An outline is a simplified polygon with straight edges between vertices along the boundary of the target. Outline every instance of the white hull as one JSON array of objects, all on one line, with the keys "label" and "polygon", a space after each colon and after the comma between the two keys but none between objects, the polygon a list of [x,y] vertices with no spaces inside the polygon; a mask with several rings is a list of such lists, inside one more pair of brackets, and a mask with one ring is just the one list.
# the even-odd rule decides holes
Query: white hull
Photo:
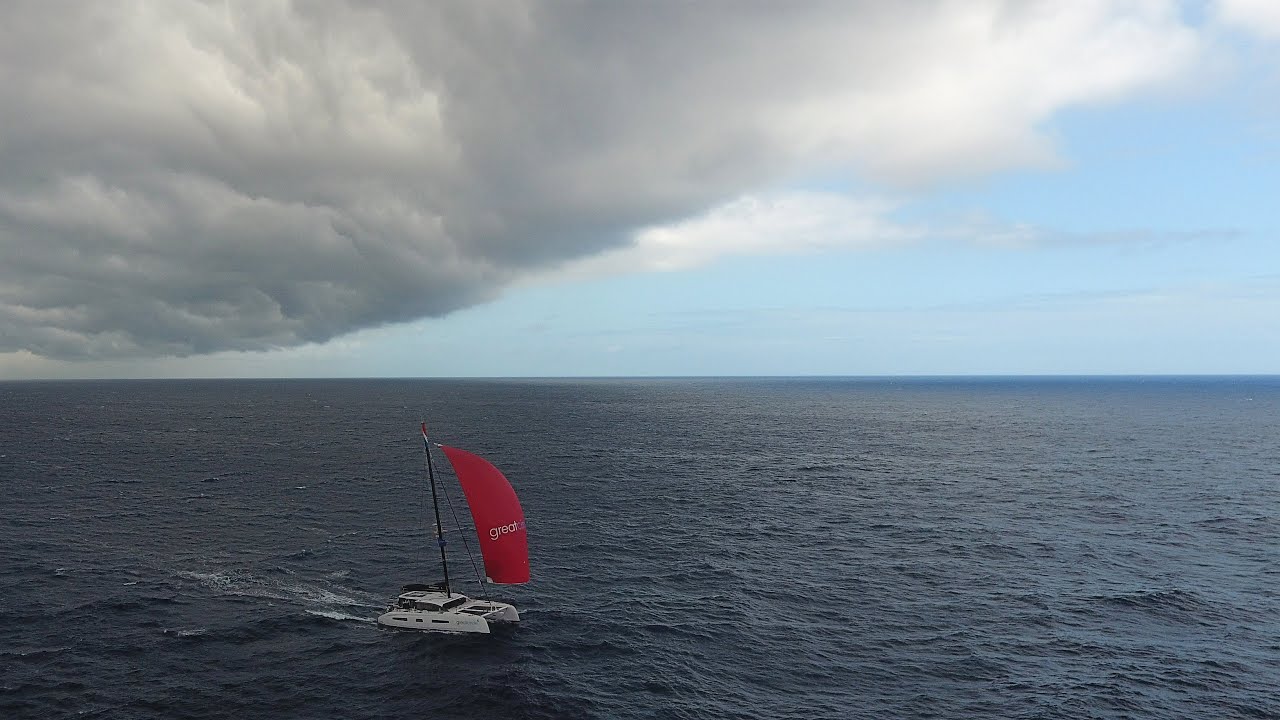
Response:
[{"label": "white hull", "polygon": [[429,632],[476,633],[490,633],[490,623],[519,622],[519,615],[515,607],[509,604],[493,601],[472,599],[462,595],[428,591],[413,591],[404,593],[376,620],[381,626],[394,628]]}]

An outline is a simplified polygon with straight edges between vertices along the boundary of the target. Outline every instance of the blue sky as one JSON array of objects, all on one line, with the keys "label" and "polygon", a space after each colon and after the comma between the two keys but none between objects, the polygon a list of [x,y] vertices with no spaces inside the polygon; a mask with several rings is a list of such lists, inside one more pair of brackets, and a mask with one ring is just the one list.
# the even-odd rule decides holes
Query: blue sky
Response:
[{"label": "blue sky", "polygon": [[[944,150],[940,158],[880,157],[874,144],[835,153],[830,163],[801,158],[779,171],[741,182],[700,209],[632,227],[630,243],[523,270],[494,286],[494,298],[412,321],[370,325],[319,343],[287,343],[278,349],[96,359],[43,357],[26,349],[0,356],[0,377],[505,376],[1099,374],[1259,374],[1280,372],[1280,106],[1280,15],[1260,3],[1186,4],[1174,28],[1196,44],[1161,70],[1037,110],[1009,129],[1008,147],[1030,147],[987,162],[982,147],[1006,147],[1000,136]],[[1232,4],[1268,20],[1255,26],[1224,21]]]}]

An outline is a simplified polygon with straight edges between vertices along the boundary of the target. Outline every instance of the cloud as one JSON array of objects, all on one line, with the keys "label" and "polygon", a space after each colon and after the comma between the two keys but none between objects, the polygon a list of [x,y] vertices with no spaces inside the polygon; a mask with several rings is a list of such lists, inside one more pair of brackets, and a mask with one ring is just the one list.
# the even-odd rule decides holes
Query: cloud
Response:
[{"label": "cloud", "polygon": [[872,247],[919,238],[922,231],[894,223],[888,216],[897,205],[888,199],[875,197],[853,197],[832,192],[794,191],[745,196],[714,208],[697,217],[639,230],[630,245],[580,259],[535,279],[542,281],[560,282],[568,278],[593,277],[626,273],[683,270],[705,265],[723,257],[735,255],[775,255]]},{"label": "cloud", "polygon": [[1216,16],[1219,21],[1266,37],[1280,38],[1280,5],[1270,0],[1219,0],[1216,4]]},{"label": "cloud", "polygon": [[70,360],[176,356],[280,348],[320,342],[360,329],[442,314],[493,298],[512,282],[631,244],[655,267],[679,265],[738,250],[758,252],[794,228],[752,203],[786,180],[836,169],[887,187],[906,189],[1056,160],[1042,123],[1065,107],[1111,101],[1175,77],[1193,64],[1200,47],[1173,2],[977,3],[564,3],[146,2],[123,4],[12,2],[0,14],[0,353]]},{"label": "cloud", "polygon": [[574,261],[528,279],[532,282],[549,283],[632,273],[676,271],[705,266],[727,256],[762,256],[864,249],[931,240],[944,240],[1010,250],[1107,245],[1130,247],[1153,247],[1170,244],[1236,240],[1244,235],[1239,229],[1219,228],[1176,230],[1141,228],[1088,233],[1063,231],[1027,223],[1009,222],[978,213],[906,223],[893,218],[903,201],[877,196],[855,196],[827,191],[786,191],[742,196],[695,217],[637,231],[631,244]]},{"label": "cloud", "polygon": [[986,247],[1019,250],[1048,247],[1121,246],[1131,248],[1150,248],[1167,245],[1189,243],[1224,242],[1238,240],[1246,236],[1243,230],[1227,227],[1176,230],[1138,227],[1092,232],[1072,232],[1024,223],[1003,221],[981,213],[949,218],[916,230],[915,234],[936,238],[956,240]]}]

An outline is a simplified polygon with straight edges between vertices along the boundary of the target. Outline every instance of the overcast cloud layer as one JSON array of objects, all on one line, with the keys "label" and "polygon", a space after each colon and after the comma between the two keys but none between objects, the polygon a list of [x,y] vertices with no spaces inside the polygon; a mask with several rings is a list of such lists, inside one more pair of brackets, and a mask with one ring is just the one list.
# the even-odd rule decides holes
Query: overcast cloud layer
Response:
[{"label": "overcast cloud layer", "polygon": [[[1135,2],[522,3],[164,2],[115,3],[9,2],[0,11],[0,350],[60,359],[130,358],[276,348],[321,341],[361,328],[442,314],[486,300],[520,279],[636,242],[651,267],[674,267],[734,249],[724,229],[743,217],[767,219],[741,232],[745,251],[759,251],[796,225],[756,195],[816,173],[838,172],[898,192],[1006,169],[1055,163],[1042,123],[1063,108],[1115,100],[1174,79],[1195,64],[1200,42],[1171,2]],[[801,212],[834,206],[855,222],[850,241],[893,240],[895,231],[876,218],[883,203],[814,196],[798,201]]]}]

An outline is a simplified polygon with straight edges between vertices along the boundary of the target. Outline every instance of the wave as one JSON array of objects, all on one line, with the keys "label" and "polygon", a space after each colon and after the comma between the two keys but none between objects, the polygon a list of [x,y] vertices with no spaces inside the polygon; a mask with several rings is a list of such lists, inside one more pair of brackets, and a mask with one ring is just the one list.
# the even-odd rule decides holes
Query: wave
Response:
[{"label": "wave", "polygon": [[76,605],[78,609],[90,610],[104,607],[117,612],[124,612],[138,610],[154,610],[156,606],[185,604],[182,600],[172,597],[149,594],[138,596],[129,596],[121,598],[103,599],[96,599]]},{"label": "wave", "polygon": [[1144,590],[1118,594],[1094,596],[1090,599],[1096,602],[1129,608],[1152,611],[1201,612],[1209,606],[1198,594],[1190,590],[1167,589],[1165,590]]},{"label": "wave", "polygon": [[179,638],[190,638],[203,636],[208,632],[208,628],[179,629],[181,628],[163,628],[162,634]]},{"label": "wave", "polygon": [[72,649],[72,646],[56,646],[52,647],[37,647],[22,649],[6,649],[0,650],[0,658],[7,658],[17,660],[34,662],[37,661],[45,661],[68,651]]}]

